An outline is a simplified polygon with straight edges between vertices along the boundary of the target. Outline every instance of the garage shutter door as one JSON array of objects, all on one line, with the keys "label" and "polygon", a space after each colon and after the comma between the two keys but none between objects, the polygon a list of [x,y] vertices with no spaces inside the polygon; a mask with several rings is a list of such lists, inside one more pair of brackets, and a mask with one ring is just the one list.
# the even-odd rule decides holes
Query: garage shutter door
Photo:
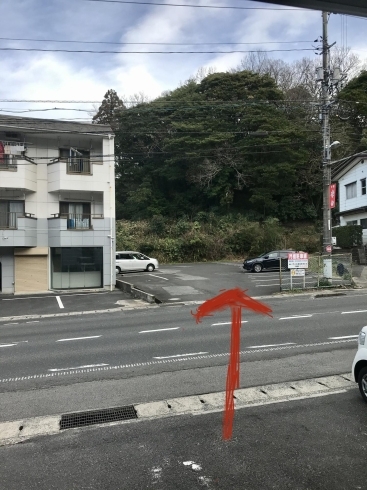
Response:
[{"label": "garage shutter door", "polygon": [[48,291],[48,286],[47,261],[47,256],[15,256],[15,292],[27,292]]}]

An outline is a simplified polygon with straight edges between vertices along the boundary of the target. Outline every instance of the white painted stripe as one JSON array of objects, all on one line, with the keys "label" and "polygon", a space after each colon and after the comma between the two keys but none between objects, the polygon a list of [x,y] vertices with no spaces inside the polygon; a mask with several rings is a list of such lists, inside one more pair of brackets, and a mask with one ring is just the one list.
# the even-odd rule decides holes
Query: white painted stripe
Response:
[{"label": "white painted stripe", "polygon": [[351,311],[341,312],[341,314],[347,314],[362,313],[366,313],[367,311],[367,310],[354,310],[356,311]]},{"label": "white painted stripe", "polygon": [[149,273],[150,276],[156,277],[167,281],[169,280],[168,278],[164,278],[164,277]]},{"label": "white painted stripe", "polygon": [[11,325],[16,325],[20,323],[7,323],[2,326]]},{"label": "white painted stripe", "polygon": [[36,320],[34,321],[29,321],[25,322],[28,324],[33,323],[38,323],[40,322]]},{"label": "white painted stripe", "polygon": [[183,357],[192,356],[207,354],[209,353],[207,352],[200,352],[196,353],[191,353],[175,355],[171,356],[153,357],[155,359],[167,359]]},{"label": "white painted stripe", "polygon": [[48,371],[54,372],[65,371],[81,369],[92,368],[96,367],[109,366],[109,364],[108,364],[100,363],[102,364],[85,365],[76,367],[62,368],[58,369],[56,368],[48,369]]},{"label": "white painted stripe", "polygon": [[64,306],[61,300],[60,296],[56,296],[56,299],[60,308],[63,309],[64,307]]},{"label": "white painted stripe", "polygon": [[275,347],[291,345],[297,345],[294,343],[282,343],[280,344],[274,344],[264,345],[250,346],[247,348],[251,349],[264,348]]},{"label": "white painted stripe", "polygon": [[296,319],[298,318],[308,318],[314,316],[311,314],[307,314],[309,315],[298,315],[287,317],[282,317],[278,319],[280,320]]},{"label": "white painted stripe", "polygon": [[[233,323],[231,322],[224,322],[220,323],[215,323],[211,325],[213,326],[226,325],[230,325]],[[247,321],[241,321],[242,324],[245,323],[249,322]]]},{"label": "white painted stripe", "polygon": [[174,327],[172,328],[159,329],[149,330],[141,331],[138,333],[143,333],[160,332],[165,331],[176,330],[180,328],[181,327]]},{"label": "white painted stripe", "polygon": [[101,337],[101,335],[96,335],[98,336],[94,336],[82,337],[74,338],[60,339],[55,342],[64,342],[68,341],[81,340],[97,338]]},{"label": "white painted stripe", "polygon": [[257,287],[271,287],[280,286],[280,283],[275,283],[273,284],[261,284],[254,286]]},{"label": "white painted stripe", "polygon": [[349,339],[356,338],[357,340],[358,336],[359,335],[350,335],[348,336],[342,336],[334,337],[330,337],[327,339],[334,340],[347,339],[351,338]]},{"label": "white painted stripe", "polygon": [[8,347],[18,345],[15,343],[11,343],[13,344],[3,344],[1,345],[0,343],[0,348],[3,347]]}]

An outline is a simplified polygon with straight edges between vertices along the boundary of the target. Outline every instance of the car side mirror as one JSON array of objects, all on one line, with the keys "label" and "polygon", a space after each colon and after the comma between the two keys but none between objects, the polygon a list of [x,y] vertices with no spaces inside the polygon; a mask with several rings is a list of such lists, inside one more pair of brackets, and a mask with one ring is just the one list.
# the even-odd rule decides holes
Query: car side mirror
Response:
[{"label": "car side mirror", "polygon": [[267,254],[264,258],[264,259],[268,259],[269,257]]}]

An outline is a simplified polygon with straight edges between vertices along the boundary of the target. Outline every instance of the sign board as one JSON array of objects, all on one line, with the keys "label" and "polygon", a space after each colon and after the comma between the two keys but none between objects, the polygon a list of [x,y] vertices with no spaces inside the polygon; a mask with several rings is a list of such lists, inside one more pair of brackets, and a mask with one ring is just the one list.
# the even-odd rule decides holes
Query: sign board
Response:
[{"label": "sign board", "polygon": [[336,184],[334,183],[330,185],[329,192],[330,193],[329,198],[329,203],[330,209],[331,209],[335,208],[336,200]]},{"label": "sign board", "polygon": [[302,252],[299,252],[295,253],[288,253],[288,268],[291,269],[307,269],[308,267],[308,253]]},{"label": "sign board", "polygon": [[332,245],[335,245],[336,247],[337,243],[337,238],[336,237],[332,237]]},{"label": "sign board", "polygon": [[305,276],[305,269],[291,269],[291,276],[296,277],[301,277]]}]

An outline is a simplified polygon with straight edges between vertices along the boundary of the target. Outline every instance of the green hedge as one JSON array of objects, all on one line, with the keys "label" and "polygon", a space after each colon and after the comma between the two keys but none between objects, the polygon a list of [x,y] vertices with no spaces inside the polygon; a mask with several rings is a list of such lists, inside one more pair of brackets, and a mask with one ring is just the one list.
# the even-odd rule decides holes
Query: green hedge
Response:
[{"label": "green hedge", "polygon": [[358,225],[346,225],[348,226],[343,226],[333,229],[333,234],[336,238],[336,243],[338,247],[345,248],[351,248],[354,246],[358,246],[362,245],[362,226]]}]

